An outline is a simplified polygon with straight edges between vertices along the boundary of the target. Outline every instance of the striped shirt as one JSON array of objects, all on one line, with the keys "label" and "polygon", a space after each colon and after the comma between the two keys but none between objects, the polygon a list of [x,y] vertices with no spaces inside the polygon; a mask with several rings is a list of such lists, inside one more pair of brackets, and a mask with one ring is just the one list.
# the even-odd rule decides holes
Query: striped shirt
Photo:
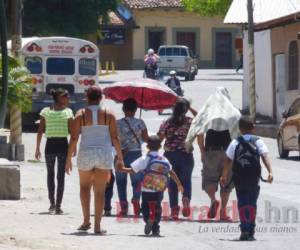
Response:
[{"label": "striped shirt", "polygon": [[46,138],[58,138],[67,137],[69,133],[68,125],[68,121],[69,119],[74,117],[71,109],[67,108],[58,111],[51,109],[48,106],[41,111],[40,115],[45,118],[45,132]]}]

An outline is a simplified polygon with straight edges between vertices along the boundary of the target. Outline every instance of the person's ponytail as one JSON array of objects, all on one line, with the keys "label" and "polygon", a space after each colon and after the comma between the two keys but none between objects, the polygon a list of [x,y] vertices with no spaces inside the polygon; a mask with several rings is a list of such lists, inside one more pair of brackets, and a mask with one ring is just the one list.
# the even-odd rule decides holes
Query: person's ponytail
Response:
[{"label": "person's ponytail", "polygon": [[51,89],[50,91],[50,95],[51,95],[55,103],[56,102],[58,101],[57,91],[55,89]]}]

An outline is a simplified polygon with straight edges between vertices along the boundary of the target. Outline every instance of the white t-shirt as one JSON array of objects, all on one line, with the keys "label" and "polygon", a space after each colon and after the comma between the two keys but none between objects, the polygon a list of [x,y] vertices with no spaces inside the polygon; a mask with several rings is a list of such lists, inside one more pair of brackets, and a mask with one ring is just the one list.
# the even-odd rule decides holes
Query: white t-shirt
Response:
[{"label": "white t-shirt", "polygon": [[[236,148],[237,147],[239,143],[238,140],[234,139],[230,144],[227,149],[226,154],[229,159],[234,160],[234,159]],[[256,142],[256,146],[260,155],[265,155],[269,153],[269,151],[267,147],[263,141],[264,140],[258,139]],[[252,135],[247,134],[242,137],[247,141],[249,141],[252,136]]]},{"label": "white t-shirt", "polygon": [[[160,156],[162,157],[162,159],[161,161],[163,161],[167,164],[169,165],[170,171],[172,170],[172,166],[168,160],[168,159],[163,156],[162,156],[157,152],[153,151],[152,151],[146,155],[142,156],[136,160],[132,163],[130,164],[134,172],[137,173],[143,171],[147,168],[150,158],[148,155],[153,156],[153,157]],[[156,192],[152,190],[142,187],[142,191],[145,192]]]}]

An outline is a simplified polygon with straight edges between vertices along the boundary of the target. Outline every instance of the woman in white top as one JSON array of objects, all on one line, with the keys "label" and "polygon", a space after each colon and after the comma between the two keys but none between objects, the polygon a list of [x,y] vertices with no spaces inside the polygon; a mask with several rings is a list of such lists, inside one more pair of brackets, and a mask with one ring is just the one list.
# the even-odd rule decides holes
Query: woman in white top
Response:
[{"label": "woman in white top", "polygon": [[110,172],[113,166],[113,146],[115,147],[117,156],[117,165],[124,165],[120,143],[118,137],[116,120],[114,115],[107,111],[101,109],[99,105],[102,98],[102,93],[99,87],[93,86],[88,89],[86,94],[87,96],[88,107],[78,111],[72,125],[71,132],[71,137],[66,166],[66,172],[69,174],[72,169],[72,164],[71,160],[72,156],[75,151],[79,136],[81,133],[81,141],[78,154],[77,165],[79,170],[80,184],[80,196],[84,219],[83,224],[77,229],[86,231],[91,228],[90,217],[90,196],[91,188],[93,185],[95,205],[95,221],[94,230],[96,234],[102,234],[107,232],[101,229],[100,225],[104,207],[105,193],[106,185],[110,177]]}]

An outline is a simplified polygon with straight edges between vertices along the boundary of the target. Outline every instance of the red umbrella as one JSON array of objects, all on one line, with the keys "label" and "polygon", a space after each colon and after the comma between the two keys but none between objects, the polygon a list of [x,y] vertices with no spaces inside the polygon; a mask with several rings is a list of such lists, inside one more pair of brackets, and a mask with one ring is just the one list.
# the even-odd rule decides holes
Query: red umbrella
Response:
[{"label": "red umbrella", "polygon": [[118,102],[124,102],[127,98],[132,98],[136,100],[139,108],[151,110],[157,110],[164,109],[172,107],[175,103],[178,97],[175,92],[168,88],[166,85],[155,80],[145,79],[140,80],[134,80],[115,83],[108,87],[104,88],[103,92],[106,97],[110,99],[114,100]]}]

